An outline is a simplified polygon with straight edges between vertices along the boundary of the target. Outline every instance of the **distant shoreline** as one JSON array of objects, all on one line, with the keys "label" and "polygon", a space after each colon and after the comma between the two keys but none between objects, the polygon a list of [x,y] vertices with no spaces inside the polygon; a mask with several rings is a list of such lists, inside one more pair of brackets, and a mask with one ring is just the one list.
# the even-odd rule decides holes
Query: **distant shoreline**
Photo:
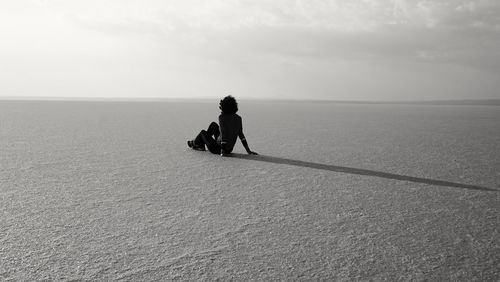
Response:
[{"label": "distant shoreline", "polygon": [[[463,106],[467,105],[474,106],[500,106],[500,99],[477,99],[447,100],[397,101],[399,100],[385,101],[351,100],[337,100],[315,99],[274,99],[252,98],[240,98],[239,100],[245,101],[264,102],[275,102],[298,103],[321,103],[344,104],[382,104],[405,105],[450,105]],[[86,97],[76,97],[72,98],[60,97],[0,97],[0,102],[7,101],[12,101],[27,102],[31,101],[64,102],[201,102],[217,100],[220,97],[176,98],[108,98]]]}]

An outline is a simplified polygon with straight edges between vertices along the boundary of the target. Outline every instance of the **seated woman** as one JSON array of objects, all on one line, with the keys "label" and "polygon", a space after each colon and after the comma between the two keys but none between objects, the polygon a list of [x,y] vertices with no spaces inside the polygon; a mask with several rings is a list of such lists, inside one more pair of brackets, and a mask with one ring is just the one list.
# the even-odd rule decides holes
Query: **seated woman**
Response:
[{"label": "seated woman", "polygon": [[214,154],[221,154],[221,156],[227,155],[231,153],[238,137],[239,137],[248,154],[257,155],[257,153],[251,151],[243,133],[242,124],[242,120],[240,116],[235,113],[238,111],[238,106],[235,98],[231,96],[228,96],[220,101],[220,107],[221,113],[219,117],[219,125],[213,121],[209,126],[207,130],[202,130],[194,140],[187,141],[188,145],[191,149],[205,151],[205,144],[209,151]]}]

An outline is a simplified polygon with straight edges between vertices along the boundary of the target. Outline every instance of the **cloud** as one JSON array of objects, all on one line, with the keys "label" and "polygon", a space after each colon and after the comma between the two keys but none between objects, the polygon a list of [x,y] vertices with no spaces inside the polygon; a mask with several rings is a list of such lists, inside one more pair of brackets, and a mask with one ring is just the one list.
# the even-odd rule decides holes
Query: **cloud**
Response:
[{"label": "cloud", "polygon": [[[20,0],[0,4],[0,28],[4,37],[0,55],[12,65],[17,65],[21,74],[27,66],[35,64],[67,70],[61,73],[61,77],[69,76],[71,69],[68,65],[74,65],[74,82],[80,77],[91,77],[97,80],[113,72],[125,83],[140,85],[144,82],[157,86],[156,93],[166,89],[188,93],[196,90],[182,81],[196,81],[216,92],[227,86],[243,91],[242,85],[254,85],[246,91],[263,91],[267,88],[283,93],[317,91],[325,94],[336,86],[359,91],[380,87],[395,92],[398,84],[381,83],[397,76],[401,85],[419,81],[421,85],[439,85],[438,78],[448,83],[455,77],[476,86],[487,85],[479,77],[500,74],[500,2],[496,0],[351,0],[157,0],[84,0],[48,0],[42,1]],[[118,90],[140,88],[124,86]],[[162,77],[169,77],[168,83],[161,81]],[[492,93],[493,83],[485,92]],[[361,87],[359,81],[371,86]],[[331,77],[335,77],[335,83],[330,82]],[[102,85],[107,85],[105,80],[100,80]],[[81,75],[84,68],[87,75]],[[360,73],[366,76],[360,79]]]},{"label": "cloud", "polygon": [[209,53],[231,53],[231,49],[238,49],[240,53],[259,55],[277,53],[285,55],[324,59],[338,57],[368,60],[385,60],[389,58],[468,65],[472,67],[495,69],[500,65],[499,55],[500,45],[500,2],[493,0],[449,0],[421,1],[398,0],[388,1],[364,0],[347,1],[301,0],[251,0],[238,1],[222,0],[203,1],[188,0],[184,1],[152,1],[145,5],[138,1],[110,1],[104,8],[100,1],[94,1],[95,9],[70,9],[61,2],[54,2],[54,7],[62,8],[73,18],[74,22],[83,27],[112,34],[131,33],[156,35],[161,41],[176,44],[191,51],[205,50]]},{"label": "cloud", "polygon": [[172,1],[148,1],[146,6],[142,1],[133,0],[124,1],[110,0],[105,2],[92,0],[84,1],[54,1],[47,0],[45,5],[63,12],[80,16],[96,21],[121,21],[126,18],[167,25],[174,29],[177,25],[187,26],[194,28],[223,29],[221,30],[256,27],[317,27],[340,31],[349,32],[375,30],[388,24],[423,26],[421,27],[451,26],[457,28],[472,26],[488,28],[498,28],[498,15],[500,4],[495,0],[436,0],[432,1],[424,0],[394,0],[390,1],[370,0],[354,0],[350,1],[334,0],[215,0],[208,1],[196,0]]}]

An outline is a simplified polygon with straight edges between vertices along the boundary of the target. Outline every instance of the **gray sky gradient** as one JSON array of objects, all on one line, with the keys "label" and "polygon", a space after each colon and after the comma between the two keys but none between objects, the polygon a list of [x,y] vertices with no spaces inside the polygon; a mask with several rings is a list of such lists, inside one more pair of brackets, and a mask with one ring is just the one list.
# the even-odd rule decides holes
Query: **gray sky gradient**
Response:
[{"label": "gray sky gradient", "polygon": [[259,98],[370,100],[495,99],[500,99],[500,1],[496,0],[260,0],[170,0],[44,0],[8,0],[0,2],[0,33],[3,39],[0,48],[0,96],[105,97],[143,98],[152,97],[217,97],[232,93],[236,97]]}]

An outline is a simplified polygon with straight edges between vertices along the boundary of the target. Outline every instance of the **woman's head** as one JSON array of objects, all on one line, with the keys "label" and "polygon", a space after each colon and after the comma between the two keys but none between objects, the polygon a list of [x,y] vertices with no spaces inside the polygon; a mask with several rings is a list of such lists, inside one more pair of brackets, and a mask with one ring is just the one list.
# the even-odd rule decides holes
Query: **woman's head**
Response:
[{"label": "woman's head", "polygon": [[238,110],[238,105],[235,98],[230,95],[225,97],[220,101],[220,105],[219,107],[223,113],[228,114],[235,114]]}]

